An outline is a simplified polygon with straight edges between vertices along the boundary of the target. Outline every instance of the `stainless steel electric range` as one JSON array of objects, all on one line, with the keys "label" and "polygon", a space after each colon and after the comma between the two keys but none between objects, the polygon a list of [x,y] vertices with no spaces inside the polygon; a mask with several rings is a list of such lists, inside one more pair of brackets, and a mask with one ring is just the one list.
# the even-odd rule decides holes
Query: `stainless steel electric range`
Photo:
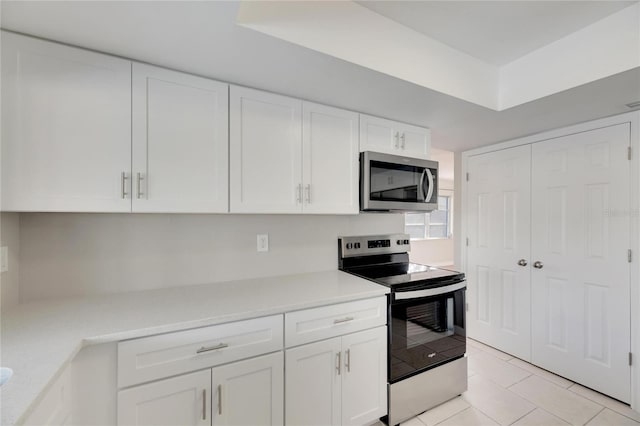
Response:
[{"label": "stainless steel electric range", "polygon": [[340,237],[338,242],[339,258],[339,269],[390,288],[388,312],[388,417],[381,419],[391,425],[396,425],[458,395],[467,390],[467,371],[465,317],[465,274],[458,272],[409,262],[410,243],[408,234],[367,236]]}]

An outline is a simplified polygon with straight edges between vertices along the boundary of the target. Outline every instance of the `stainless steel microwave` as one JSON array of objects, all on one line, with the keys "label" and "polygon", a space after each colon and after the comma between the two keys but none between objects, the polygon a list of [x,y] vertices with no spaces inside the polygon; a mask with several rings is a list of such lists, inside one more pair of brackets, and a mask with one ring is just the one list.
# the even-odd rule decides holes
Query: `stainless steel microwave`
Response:
[{"label": "stainless steel microwave", "polygon": [[367,151],[360,154],[360,211],[389,211],[412,212],[431,211],[437,209],[438,191],[438,163],[433,161]]}]

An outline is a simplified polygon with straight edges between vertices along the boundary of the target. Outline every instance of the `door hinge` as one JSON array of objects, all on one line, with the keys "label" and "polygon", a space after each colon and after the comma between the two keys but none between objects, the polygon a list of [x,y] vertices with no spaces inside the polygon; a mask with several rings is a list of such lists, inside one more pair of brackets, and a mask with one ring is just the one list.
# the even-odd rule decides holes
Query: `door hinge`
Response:
[{"label": "door hinge", "polygon": [[630,264],[632,261],[632,250],[630,249],[628,249],[628,255],[627,259]]},{"label": "door hinge", "polygon": [[466,241],[466,245],[468,248],[469,244],[469,239],[467,236]]},{"label": "door hinge", "polygon": [[632,150],[631,146],[629,146],[627,151],[628,155],[628,160],[631,160],[632,158]]},{"label": "door hinge", "polygon": [[628,357],[629,362],[629,366],[633,365],[632,364],[632,359],[633,361],[632,354],[633,353],[629,352]]},{"label": "door hinge", "polygon": [[469,179],[469,174],[467,171],[466,176],[466,180],[468,183]]}]

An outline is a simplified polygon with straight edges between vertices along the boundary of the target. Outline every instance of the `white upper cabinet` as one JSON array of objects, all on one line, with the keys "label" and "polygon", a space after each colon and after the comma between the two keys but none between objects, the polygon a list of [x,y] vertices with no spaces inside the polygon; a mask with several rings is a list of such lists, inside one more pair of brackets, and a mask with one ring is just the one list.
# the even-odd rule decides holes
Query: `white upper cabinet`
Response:
[{"label": "white upper cabinet", "polygon": [[386,119],[360,114],[360,151],[372,151],[410,157],[428,159],[430,154],[430,146],[431,142],[429,129],[419,127]]},{"label": "white upper cabinet", "polygon": [[296,213],[301,211],[302,202],[301,125],[302,102],[295,99],[251,89],[231,86],[230,97],[230,211],[236,213]]},{"label": "white upper cabinet", "polygon": [[131,62],[121,59],[10,33],[2,32],[2,211],[75,211],[124,212],[130,211],[131,163]]},{"label": "white upper cabinet", "polygon": [[303,102],[303,159],[304,213],[358,214],[359,210],[359,151],[358,126],[359,114],[352,112],[308,102]]},{"label": "white upper cabinet", "polygon": [[132,208],[133,212],[164,212],[219,213],[228,212],[228,85],[216,81],[142,64],[134,63],[132,78],[133,113]]},{"label": "white upper cabinet", "polygon": [[358,197],[358,114],[342,110],[256,90],[232,86],[230,96],[230,212],[235,213],[280,213],[355,214],[359,212]]}]

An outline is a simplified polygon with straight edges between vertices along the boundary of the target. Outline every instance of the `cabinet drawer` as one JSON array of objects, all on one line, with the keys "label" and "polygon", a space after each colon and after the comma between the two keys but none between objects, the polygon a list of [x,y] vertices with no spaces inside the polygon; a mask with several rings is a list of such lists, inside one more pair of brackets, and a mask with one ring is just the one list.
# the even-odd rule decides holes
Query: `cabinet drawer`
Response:
[{"label": "cabinet drawer", "polygon": [[386,324],[387,318],[387,302],[386,297],[380,297],[304,310],[285,314],[285,338],[286,348],[346,334]]},{"label": "cabinet drawer", "polygon": [[118,384],[120,388],[234,361],[283,349],[283,341],[282,314],[268,317],[254,319],[183,331],[120,342],[118,346]]}]

